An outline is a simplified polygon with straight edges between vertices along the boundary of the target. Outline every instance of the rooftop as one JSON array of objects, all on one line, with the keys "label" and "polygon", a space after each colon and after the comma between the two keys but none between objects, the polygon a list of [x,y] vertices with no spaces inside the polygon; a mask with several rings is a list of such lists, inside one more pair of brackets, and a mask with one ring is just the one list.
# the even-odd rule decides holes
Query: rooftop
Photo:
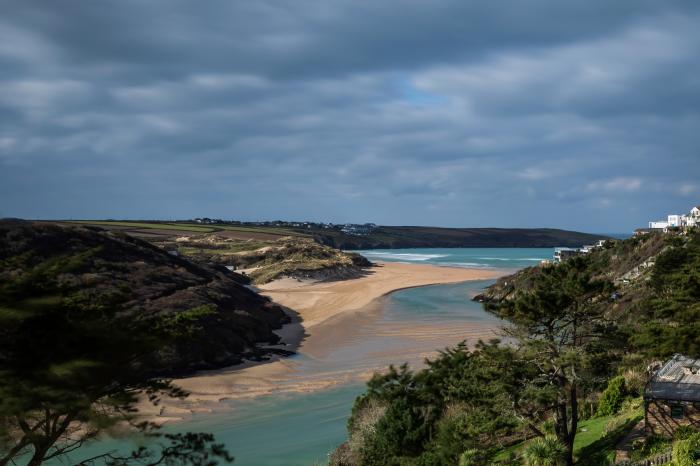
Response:
[{"label": "rooftop", "polygon": [[693,359],[683,355],[676,354],[664,364],[662,368],[654,374],[645,389],[644,398],[690,401],[700,401],[700,360]]}]

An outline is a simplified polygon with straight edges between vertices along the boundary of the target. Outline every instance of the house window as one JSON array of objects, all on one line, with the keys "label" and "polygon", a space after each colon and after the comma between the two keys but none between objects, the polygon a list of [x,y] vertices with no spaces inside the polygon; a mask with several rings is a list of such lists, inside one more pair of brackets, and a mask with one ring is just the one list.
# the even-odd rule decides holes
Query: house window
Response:
[{"label": "house window", "polygon": [[671,415],[672,419],[682,419],[684,416],[683,406],[679,404],[677,404],[671,406]]}]

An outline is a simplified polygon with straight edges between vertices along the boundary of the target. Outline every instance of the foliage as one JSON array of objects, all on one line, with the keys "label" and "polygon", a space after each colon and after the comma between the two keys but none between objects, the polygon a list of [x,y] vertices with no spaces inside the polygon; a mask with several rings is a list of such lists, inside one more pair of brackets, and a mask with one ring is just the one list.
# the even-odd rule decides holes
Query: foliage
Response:
[{"label": "foliage", "polygon": [[673,435],[674,440],[683,440],[687,439],[697,433],[697,429],[695,427],[688,425],[681,425],[676,428]]},{"label": "foliage", "polygon": [[480,466],[486,463],[486,459],[483,453],[477,449],[474,448],[467,450],[460,455],[458,466]]},{"label": "foliage", "polygon": [[185,433],[183,434],[155,434],[156,438],[165,439],[169,442],[158,444],[159,450],[143,446],[134,451],[129,456],[120,456],[114,452],[109,452],[81,461],[77,466],[97,466],[102,464],[106,466],[154,466],[158,465],[169,466],[216,466],[220,459],[229,464],[234,460],[223,445],[214,443],[214,438],[212,434],[204,433]]},{"label": "foliage", "polygon": [[214,305],[206,304],[183,311],[166,315],[156,321],[154,329],[156,332],[165,336],[180,339],[192,338],[203,332],[203,328],[201,324],[203,318],[219,314]]},{"label": "foliage", "polygon": [[610,295],[613,286],[609,281],[593,277],[589,269],[589,259],[585,257],[575,257],[556,267],[546,268],[536,277],[531,290],[503,303],[496,312],[513,323],[509,333],[518,341],[526,362],[539,371],[524,390],[529,401],[530,410],[523,410],[523,416],[535,420],[547,413],[553,417],[556,436],[567,449],[566,464],[573,464],[573,447],[578,426],[578,403],[581,389],[589,388],[587,384],[609,371],[608,361],[615,357],[618,339],[615,324],[606,318],[600,302]]},{"label": "foliage", "polygon": [[597,410],[597,415],[604,416],[616,414],[620,409],[627,391],[626,390],[625,380],[623,376],[617,376],[609,380],[607,388],[603,392]]},{"label": "foliage", "polygon": [[[398,368],[391,366],[386,374],[376,374],[368,384],[368,392],[356,400],[348,426],[352,448],[361,451],[361,464],[392,464],[396,462],[417,461],[422,464],[431,461],[441,464],[456,463],[461,454],[468,449],[493,445],[500,436],[514,431],[521,424],[510,406],[511,393],[517,393],[524,366],[515,362],[516,353],[512,348],[501,346],[497,340],[487,343],[479,343],[473,351],[469,351],[464,343],[444,351],[434,361],[428,361],[428,368],[415,374],[404,365]],[[377,406],[387,410],[368,430],[365,421],[368,410]],[[500,383],[485,383],[497,379]]]},{"label": "foliage", "polygon": [[644,354],[659,357],[666,357],[679,352],[694,357],[700,357],[700,284],[700,231],[696,229],[685,236],[669,236],[666,241],[666,249],[656,257],[648,287],[648,296],[634,308],[635,319],[628,322],[631,347]]},{"label": "foliage", "polygon": [[[126,256],[136,259],[148,258],[159,279],[164,273],[163,262],[172,260],[169,256],[150,245],[84,229],[75,230],[49,226],[22,224],[12,228],[0,223],[0,466],[14,463],[19,456],[30,466],[34,466],[76,450],[102,432],[118,425],[128,424],[141,431],[152,432],[155,425],[135,421],[136,401],[140,393],[156,405],[163,396],[183,397],[187,394],[164,379],[155,378],[149,357],[174,343],[173,335],[153,331],[154,323],[151,318],[126,312],[126,302],[135,298],[129,285],[123,278],[132,272],[118,273],[127,268],[123,262]],[[210,455],[214,453],[212,441],[204,437],[173,438],[175,444],[167,449],[171,464],[190,447]],[[175,316],[172,321],[173,328],[189,325],[212,311],[208,308],[195,308]]]},{"label": "foliage", "polygon": [[668,451],[671,446],[671,440],[666,437],[655,435],[650,435],[643,439],[642,439],[638,447],[633,450],[630,456],[631,460],[639,461],[662,453]]},{"label": "foliage", "polygon": [[[575,455],[581,465],[601,465],[613,462],[615,446],[642,419],[640,401],[629,396],[640,396],[645,382],[644,368],[651,361],[679,351],[698,358],[700,350],[700,230],[634,238],[605,245],[602,249],[555,266],[532,268],[500,282],[498,290],[483,295],[488,309],[507,321],[508,346],[496,342],[480,343],[472,352],[463,347],[445,351],[422,372],[414,373],[403,367],[375,377],[368,385],[367,394],[359,398],[349,424],[350,435],[357,426],[354,417],[369,400],[379,400],[387,406],[387,416],[375,424],[384,426],[367,436],[365,446],[372,446],[375,456],[362,464],[419,464],[437,459],[442,464],[454,464],[467,452],[467,461],[478,452],[488,461],[503,460],[505,451],[512,455],[525,445],[516,441],[535,435],[534,445],[545,442],[550,429],[565,452],[561,461],[571,466]],[[598,416],[579,424],[579,418],[597,407]],[[402,446],[396,433],[405,432],[411,440]],[[390,452],[382,458],[378,451]],[[500,442],[513,445],[504,449]]]},{"label": "foliage", "polygon": [[690,436],[686,439],[676,441],[673,446],[673,462],[674,466],[696,466],[700,461],[700,433],[696,433]]},{"label": "foliage", "polygon": [[566,453],[566,447],[560,442],[556,436],[552,435],[548,435],[544,437],[538,437],[532,440],[527,444],[523,454],[527,466],[554,466],[563,464]]}]

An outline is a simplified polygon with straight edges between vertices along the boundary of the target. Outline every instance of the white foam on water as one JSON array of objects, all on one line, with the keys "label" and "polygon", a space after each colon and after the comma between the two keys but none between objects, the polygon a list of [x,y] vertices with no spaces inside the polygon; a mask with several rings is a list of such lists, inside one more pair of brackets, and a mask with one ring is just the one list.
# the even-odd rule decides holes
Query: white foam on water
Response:
[{"label": "white foam on water", "polygon": [[540,261],[545,259],[547,258],[509,258],[487,257],[480,257],[477,259],[484,260],[490,260],[511,261]]},{"label": "white foam on water", "polygon": [[401,260],[402,261],[425,261],[437,258],[448,257],[448,255],[440,254],[431,254],[409,253],[400,253],[378,252],[362,252],[361,254],[365,256],[370,256],[378,258]]},{"label": "white foam on water", "polygon": [[492,268],[494,267],[488,264],[471,262],[443,262],[436,265],[447,266],[465,267],[469,268]]}]

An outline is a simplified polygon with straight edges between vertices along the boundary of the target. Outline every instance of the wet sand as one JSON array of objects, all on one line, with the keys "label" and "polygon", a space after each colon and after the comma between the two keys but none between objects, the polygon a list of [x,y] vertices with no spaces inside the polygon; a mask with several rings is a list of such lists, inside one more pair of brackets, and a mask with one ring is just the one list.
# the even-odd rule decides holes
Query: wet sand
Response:
[{"label": "wet sand", "polygon": [[215,371],[203,372],[192,377],[174,380],[175,384],[191,393],[185,401],[164,400],[164,404],[156,410],[144,408],[148,413],[157,415],[160,422],[180,419],[189,413],[226,408],[226,404],[217,402],[228,399],[255,397],[274,393],[315,391],[347,383],[367,380],[375,371],[384,369],[390,364],[408,363],[419,366],[426,357],[434,356],[437,350],[466,339],[473,341],[495,337],[498,327],[492,322],[417,322],[385,319],[382,315],[382,297],[395,290],[434,284],[445,284],[494,278],[503,274],[499,271],[397,263],[379,263],[360,278],[331,282],[313,282],[283,279],[261,287],[262,293],[298,314],[297,322],[286,326],[280,333],[291,348],[298,345],[298,354],[288,358],[277,358],[265,363],[249,363]]},{"label": "wet sand", "polygon": [[472,280],[494,278],[502,274],[492,270],[447,267],[419,264],[389,263],[377,263],[366,275],[356,279],[328,282],[305,282],[292,279],[277,280],[261,287],[264,294],[280,304],[298,312],[303,320],[303,326],[310,334],[314,327],[347,312],[364,308],[377,298],[394,291],[406,288],[436,284],[456,283]]}]

